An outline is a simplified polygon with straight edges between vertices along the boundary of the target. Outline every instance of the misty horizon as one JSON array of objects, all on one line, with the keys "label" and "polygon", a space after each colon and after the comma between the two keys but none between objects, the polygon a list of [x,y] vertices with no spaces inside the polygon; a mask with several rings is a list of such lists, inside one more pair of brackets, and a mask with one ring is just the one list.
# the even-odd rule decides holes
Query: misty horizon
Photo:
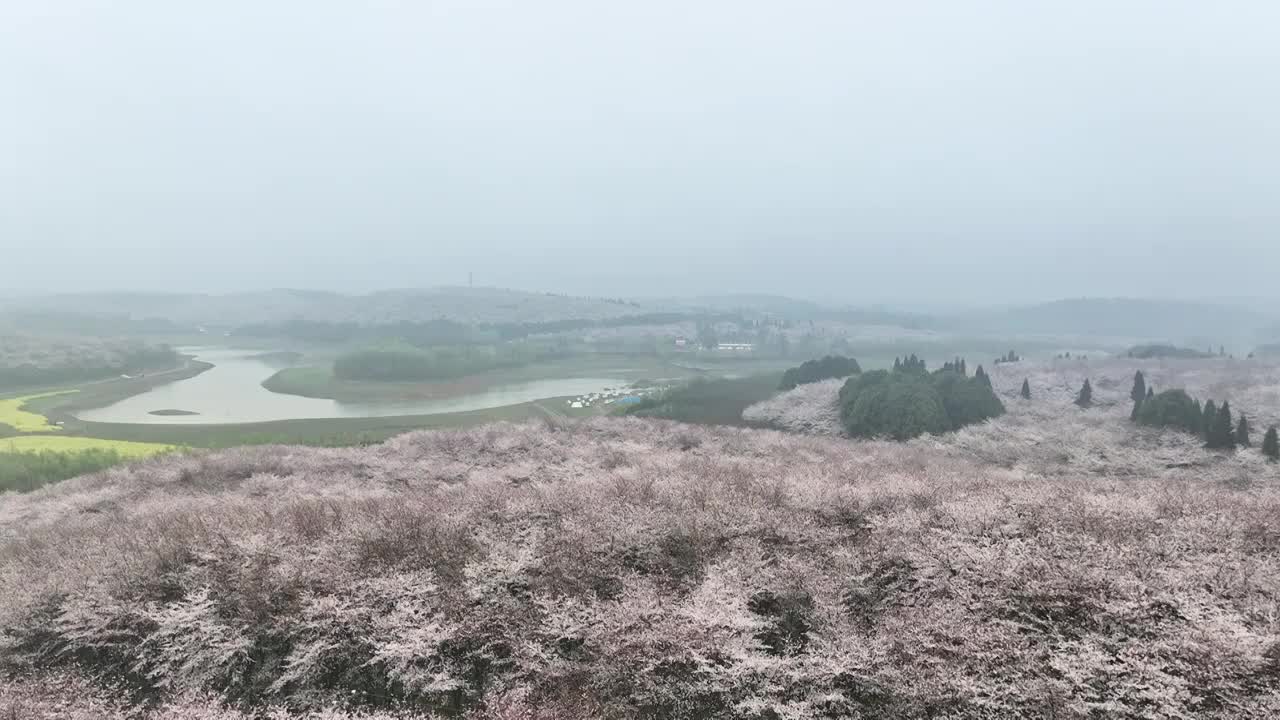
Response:
[{"label": "misty horizon", "polygon": [[1026,303],[1073,297],[1195,298],[1275,295],[1280,108],[1264,93],[1280,64],[1280,49],[1269,37],[1280,16],[1274,3],[1238,2],[1229,13],[1195,3],[1079,3],[1036,9],[1009,2],[901,7],[820,2],[601,7],[569,0],[529,7],[492,3],[370,4],[351,9],[289,3],[268,9],[240,0],[195,9],[147,0],[112,7],[87,0],[55,0],[13,8],[0,34],[0,149],[0,236],[8,247],[4,291],[140,290],[218,292],[303,287],[349,292],[467,284],[583,295],[639,297],[764,293],[855,304]]}]

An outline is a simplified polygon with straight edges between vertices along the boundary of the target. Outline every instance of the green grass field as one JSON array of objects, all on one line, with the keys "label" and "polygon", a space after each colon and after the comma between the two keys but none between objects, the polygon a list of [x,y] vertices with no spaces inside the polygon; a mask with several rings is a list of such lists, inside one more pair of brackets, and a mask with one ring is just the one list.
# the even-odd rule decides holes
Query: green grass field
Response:
[{"label": "green grass field", "polygon": [[34,401],[77,392],[76,390],[63,390],[0,400],[0,423],[8,426],[21,433],[56,432],[63,428],[53,424],[46,416],[32,411],[26,407]]},{"label": "green grass field", "polygon": [[26,492],[50,483],[105,469],[122,463],[139,460],[174,450],[174,446],[161,444],[121,441],[96,438],[29,434],[16,437],[0,438],[0,492],[9,491]]},{"label": "green grass field", "polygon": [[17,437],[0,438],[0,453],[78,452],[89,450],[98,450],[114,452],[127,459],[146,457],[175,449],[174,445],[143,442],[115,440],[80,436],[46,435],[25,435]]},{"label": "green grass field", "polygon": [[743,426],[752,426],[741,417],[746,407],[772,397],[778,390],[782,374],[770,372],[740,378],[697,380],[676,388],[624,410],[624,414],[668,419],[697,424]]}]

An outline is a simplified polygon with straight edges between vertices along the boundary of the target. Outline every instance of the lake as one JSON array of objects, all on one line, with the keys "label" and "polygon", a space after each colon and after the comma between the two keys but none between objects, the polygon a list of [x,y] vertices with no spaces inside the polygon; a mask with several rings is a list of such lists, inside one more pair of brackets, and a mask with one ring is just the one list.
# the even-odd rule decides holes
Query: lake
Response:
[{"label": "lake", "polygon": [[[583,395],[628,385],[628,381],[614,378],[577,378],[553,379],[497,386],[481,391],[449,398],[361,403],[342,402],[275,393],[262,387],[261,383],[282,367],[280,361],[271,357],[256,357],[255,351],[218,348],[184,348],[182,352],[195,355],[197,360],[212,363],[214,367],[194,377],[163,385],[104,407],[80,411],[76,417],[91,422],[144,424],[221,424],[262,422],[297,419],[370,417],[436,414],[488,409],[554,397]],[[150,413],[164,410],[180,410],[197,414],[157,415]]]}]

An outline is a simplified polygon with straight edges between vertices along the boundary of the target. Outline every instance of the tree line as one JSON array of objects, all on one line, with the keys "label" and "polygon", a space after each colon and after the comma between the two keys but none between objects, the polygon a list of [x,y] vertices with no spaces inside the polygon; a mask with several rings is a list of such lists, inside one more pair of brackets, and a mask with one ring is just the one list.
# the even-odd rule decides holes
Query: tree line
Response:
[{"label": "tree line", "polygon": [[[1134,404],[1130,418],[1136,423],[1147,426],[1178,429],[1203,438],[1206,448],[1232,451],[1238,447],[1251,447],[1251,426],[1243,413],[1234,421],[1229,401],[1223,401],[1219,406],[1211,398],[1202,404],[1181,388],[1155,393],[1154,388],[1148,385],[1140,369],[1135,374],[1130,396]],[[1262,453],[1272,460],[1280,459],[1280,439],[1273,425],[1265,432],[1261,448]]]},{"label": "tree line", "polygon": [[568,350],[545,343],[516,343],[497,348],[488,348],[468,346],[421,349],[410,347],[396,347],[381,349],[368,349],[343,354],[336,359],[333,366],[333,375],[340,380],[387,382],[420,382],[448,380],[480,372],[518,367],[532,363],[560,359],[567,355]]},{"label": "tree line", "polygon": [[487,343],[523,339],[531,336],[592,329],[672,324],[700,319],[705,322],[742,321],[739,315],[706,316],[677,312],[653,312],[597,320],[580,318],[545,321],[467,323],[445,318],[420,321],[373,324],[353,322],[332,322],[297,319],[276,323],[258,323],[241,326],[232,331],[233,336],[282,338],[321,343],[369,342],[394,338],[418,347]]},{"label": "tree line", "polygon": [[847,377],[861,372],[861,368],[855,359],[837,355],[829,355],[820,359],[807,361],[798,366],[785,371],[779,387],[783,391],[790,390],[800,385],[818,382],[822,380]]},{"label": "tree line", "polygon": [[170,347],[132,343],[111,346],[81,354],[48,357],[38,360],[27,358],[17,359],[0,357],[0,388],[15,388],[65,384],[108,377],[122,373],[129,374],[150,370],[171,368],[178,363],[179,354]]},{"label": "tree line", "polygon": [[966,365],[962,359],[946,363],[941,369],[930,373],[924,360],[914,355],[895,359],[893,370],[878,370],[860,374],[846,381],[839,394],[841,420],[848,434],[854,437],[886,437],[902,441],[927,433],[938,434],[951,431],[1004,414],[1004,405],[994,393],[990,380],[980,365],[971,378],[960,371]]}]

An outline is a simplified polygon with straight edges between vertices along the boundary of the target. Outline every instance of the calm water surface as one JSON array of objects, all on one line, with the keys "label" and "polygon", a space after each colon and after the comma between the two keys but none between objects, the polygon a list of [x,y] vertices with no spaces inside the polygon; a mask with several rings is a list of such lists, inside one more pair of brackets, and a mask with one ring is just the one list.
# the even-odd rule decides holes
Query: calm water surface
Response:
[{"label": "calm water surface", "polygon": [[[154,424],[220,424],[262,422],[306,418],[346,418],[449,413],[493,408],[553,397],[582,395],[629,384],[625,380],[604,378],[577,378],[544,380],[493,387],[483,391],[446,399],[423,399],[362,403],[352,403],[274,393],[262,387],[260,383],[282,367],[278,361],[253,357],[255,351],[205,348],[185,348],[183,352],[195,355],[197,359],[214,364],[213,368],[195,377],[160,386],[101,408],[78,412],[79,419],[96,422]],[[157,416],[148,413],[166,409],[192,411],[198,415]]]}]

